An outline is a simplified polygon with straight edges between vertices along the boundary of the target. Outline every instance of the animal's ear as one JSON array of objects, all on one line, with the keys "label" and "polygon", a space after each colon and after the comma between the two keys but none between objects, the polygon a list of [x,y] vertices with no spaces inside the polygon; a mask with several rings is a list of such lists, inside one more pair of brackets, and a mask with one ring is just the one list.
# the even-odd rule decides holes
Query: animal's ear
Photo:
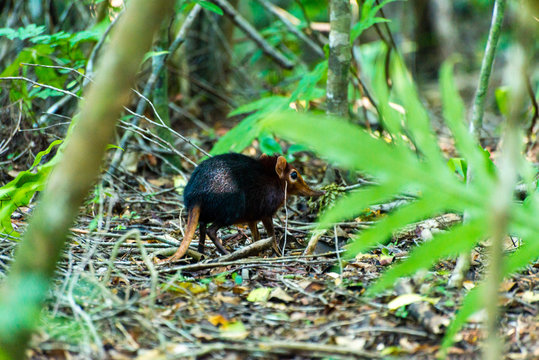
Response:
[{"label": "animal's ear", "polygon": [[264,153],[263,152],[259,158],[261,159],[265,159],[269,157],[267,154]]},{"label": "animal's ear", "polygon": [[275,168],[277,175],[281,178],[285,177],[284,176],[284,174],[287,164],[286,159],[282,156],[278,156]]}]

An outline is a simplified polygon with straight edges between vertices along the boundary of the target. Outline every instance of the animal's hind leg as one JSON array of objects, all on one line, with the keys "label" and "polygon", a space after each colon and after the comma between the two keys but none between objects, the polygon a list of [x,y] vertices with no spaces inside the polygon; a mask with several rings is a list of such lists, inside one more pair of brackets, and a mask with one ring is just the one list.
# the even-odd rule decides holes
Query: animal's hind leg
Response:
[{"label": "animal's hind leg", "polygon": [[217,231],[220,227],[214,224],[213,224],[207,229],[207,233],[210,238],[214,243],[217,249],[223,254],[227,254],[229,253],[223,246],[220,240],[217,236]]},{"label": "animal's hind leg", "polygon": [[201,252],[199,253],[204,254],[204,247],[206,236],[206,224],[204,223],[199,223],[199,230],[200,236],[198,246],[198,252]]},{"label": "animal's hind leg", "polygon": [[253,242],[260,240],[260,234],[257,227],[257,221],[252,221],[254,222],[249,222],[248,225],[251,231],[252,239]]}]

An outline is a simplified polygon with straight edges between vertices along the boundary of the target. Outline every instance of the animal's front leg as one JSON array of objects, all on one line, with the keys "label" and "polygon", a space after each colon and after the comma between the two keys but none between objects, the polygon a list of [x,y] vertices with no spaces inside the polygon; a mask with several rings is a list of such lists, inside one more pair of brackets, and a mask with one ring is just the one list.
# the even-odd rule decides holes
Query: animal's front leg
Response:
[{"label": "animal's front leg", "polygon": [[279,245],[276,237],[273,225],[272,219],[271,217],[267,217],[267,218],[262,219],[263,224],[267,232],[268,236],[271,236],[273,239],[273,244],[272,246],[274,250],[278,256],[282,256],[282,253],[280,249],[279,250]]}]

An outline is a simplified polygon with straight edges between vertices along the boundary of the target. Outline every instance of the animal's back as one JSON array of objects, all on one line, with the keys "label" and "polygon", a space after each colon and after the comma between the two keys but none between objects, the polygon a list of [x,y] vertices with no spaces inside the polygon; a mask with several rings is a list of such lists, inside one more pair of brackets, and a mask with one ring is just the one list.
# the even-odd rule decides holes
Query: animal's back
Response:
[{"label": "animal's back", "polygon": [[279,190],[278,178],[272,169],[266,169],[259,161],[244,155],[231,153],[216,156],[202,162],[194,171],[184,191],[184,201],[188,210],[192,209],[196,204],[200,205],[200,222],[207,223],[214,223],[225,226],[237,223],[258,220],[264,217],[273,215],[284,199],[284,192],[282,197],[278,194]]}]

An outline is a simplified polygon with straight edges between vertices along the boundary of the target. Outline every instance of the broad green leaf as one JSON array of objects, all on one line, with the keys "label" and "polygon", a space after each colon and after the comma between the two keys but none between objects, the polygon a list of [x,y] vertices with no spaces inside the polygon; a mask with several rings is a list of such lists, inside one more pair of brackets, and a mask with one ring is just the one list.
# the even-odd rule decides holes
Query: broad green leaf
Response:
[{"label": "broad green leaf", "polygon": [[268,155],[281,154],[283,153],[281,146],[275,139],[272,135],[266,134],[262,134],[259,138],[259,143],[260,149],[263,153]]},{"label": "broad green leaf", "polygon": [[[43,190],[47,179],[55,164],[59,161],[60,155],[60,151],[48,162],[42,166],[38,166],[43,156],[47,155],[56,145],[60,144],[64,140],[56,140],[45,150],[38,153],[31,168],[26,171],[20,172],[15,179],[0,188],[0,233],[10,234],[12,236],[20,235],[14,231],[11,222],[11,215],[18,207],[27,205],[37,191]],[[35,167],[38,167],[37,171],[33,172]]]},{"label": "broad green leaf", "polygon": [[258,119],[253,117],[249,119],[248,118],[244,119],[241,123],[229,131],[215,144],[210,153],[216,155],[232,151],[239,152],[251,144],[254,139],[258,136],[261,130]]},{"label": "broad green leaf", "polygon": [[323,213],[323,214],[318,221],[318,228],[329,228],[333,223],[347,219],[350,219],[356,216],[366,209],[370,205],[383,203],[388,201],[397,195],[402,188],[402,183],[393,181],[380,185],[366,187],[350,193],[338,199],[332,207]]},{"label": "broad green leaf", "polygon": [[477,177],[483,181],[488,181],[485,158],[477,142],[470,133],[466,125],[464,105],[456,88],[453,75],[453,63],[447,60],[442,66],[440,73],[440,89],[442,97],[444,119],[452,133],[455,140],[455,144],[461,156],[465,158],[472,166]]},{"label": "broad green leaf", "polygon": [[232,340],[236,340],[236,341],[245,339],[249,334],[244,324],[240,321],[235,321],[224,324],[220,327],[220,333],[222,337]]},{"label": "broad green leaf", "polygon": [[314,70],[310,72],[300,80],[298,85],[296,89],[292,94],[289,101],[293,102],[300,99],[307,100],[312,100],[311,94],[312,95],[317,85],[327,73],[328,61],[323,61],[317,65]]},{"label": "broad green leaf", "polygon": [[366,295],[371,296],[380,292],[393,285],[397,279],[412,274],[421,269],[427,269],[433,265],[438,259],[453,255],[457,255],[469,250],[479,241],[484,237],[487,230],[485,223],[480,219],[473,219],[469,223],[457,225],[446,232],[435,235],[433,239],[413,249],[408,258],[404,261],[394,266],[383,274],[375,283],[368,288]]},{"label": "broad green leaf", "polygon": [[281,109],[283,110],[287,108],[289,103],[290,103],[288,98],[280,96],[272,96],[270,97],[266,97],[250,103],[243,105],[232,111],[227,115],[230,117],[238,115],[260,110],[274,110]]},{"label": "broad green leaf", "polygon": [[[483,308],[484,304],[482,300],[482,294],[484,291],[484,284],[471,290],[464,299],[460,309],[448,328],[444,337],[441,350],[443,355],[454,342],[454,338],[457,333],[462,327],[470,316]],[[505,257],[502,276],[506,277],[518,271],[539,258],[539,242],[536,238],[536,232],[533,235],[525,239],[523,245],[513,253]]]},{"label": "broad green leaf", "polygon": [[393,57],[392,65],[394,88],[396,94],[406,110],[405,116],[406,118],[406,128],[408,135],[421,153],[435,167],[441,167],[437,170],[441,172],[446,172],[447,177],[450,173],[445,165],[444,158],[438,145],[437,139],[432,130],[428,115],[420,100],[416,89],[412,79],[405,66],[402,59],[398,56]]},{"label": "broad green leaf", "polygon": [[448,209],[451,205],[450,199],[442,196],[438,197],[433,194],[429,194],[431,195],[400,207],[385,217],[379,220],[376,224],[360,233],[347,247],[346,258],[352,258],[357,254],[371,247],[388,241],[393,233],[405,226],[429,217],[435,216]]},{"label": "broad green leaf", "polygon": [[[396,111],[394,108],[389,105],[390,100],[389,91],[386,81],[385,67],[381,66],[376,66],[373,85],[378,101],[378,109],[380,112],[384,128],[389,132],[395,142],[401,145],[404,144],[401,134],[402,132],[404,116]],[[386,48],[379,56],[382,57],[387,50]],[[378,63],[382,63],[383,60],[380,58]]]},{"label": "broad green leaf", "polygon": [[274,131],[285,138],[306,145],[313,150],[323,155],[335,165],[354,170],[363,171],[379,178],[382,183],[399,171],[403,176],[412,175],[423,176],[418,174],[411,173],[410,169],[420,168],[417,158],[407,147],[388,144],[382,140],[374,138],[370,133],[344,120],[323,115],[309,115],[289,111],[270,114],[263,122],[263,127],[268,130]]},{"label": "broad green leaf", "polygon": [[476,287],[469,292],[464,299],[460,309],[455,317],[451,322],[447,329],[443,340],[441,346],[440,354],[441,358],[445,358],[445,354],[447,350],[454,342],[454,337],[466,322],[468,318],[482,308],[483,304],[481,297],[481,292],[480,287]]}]

